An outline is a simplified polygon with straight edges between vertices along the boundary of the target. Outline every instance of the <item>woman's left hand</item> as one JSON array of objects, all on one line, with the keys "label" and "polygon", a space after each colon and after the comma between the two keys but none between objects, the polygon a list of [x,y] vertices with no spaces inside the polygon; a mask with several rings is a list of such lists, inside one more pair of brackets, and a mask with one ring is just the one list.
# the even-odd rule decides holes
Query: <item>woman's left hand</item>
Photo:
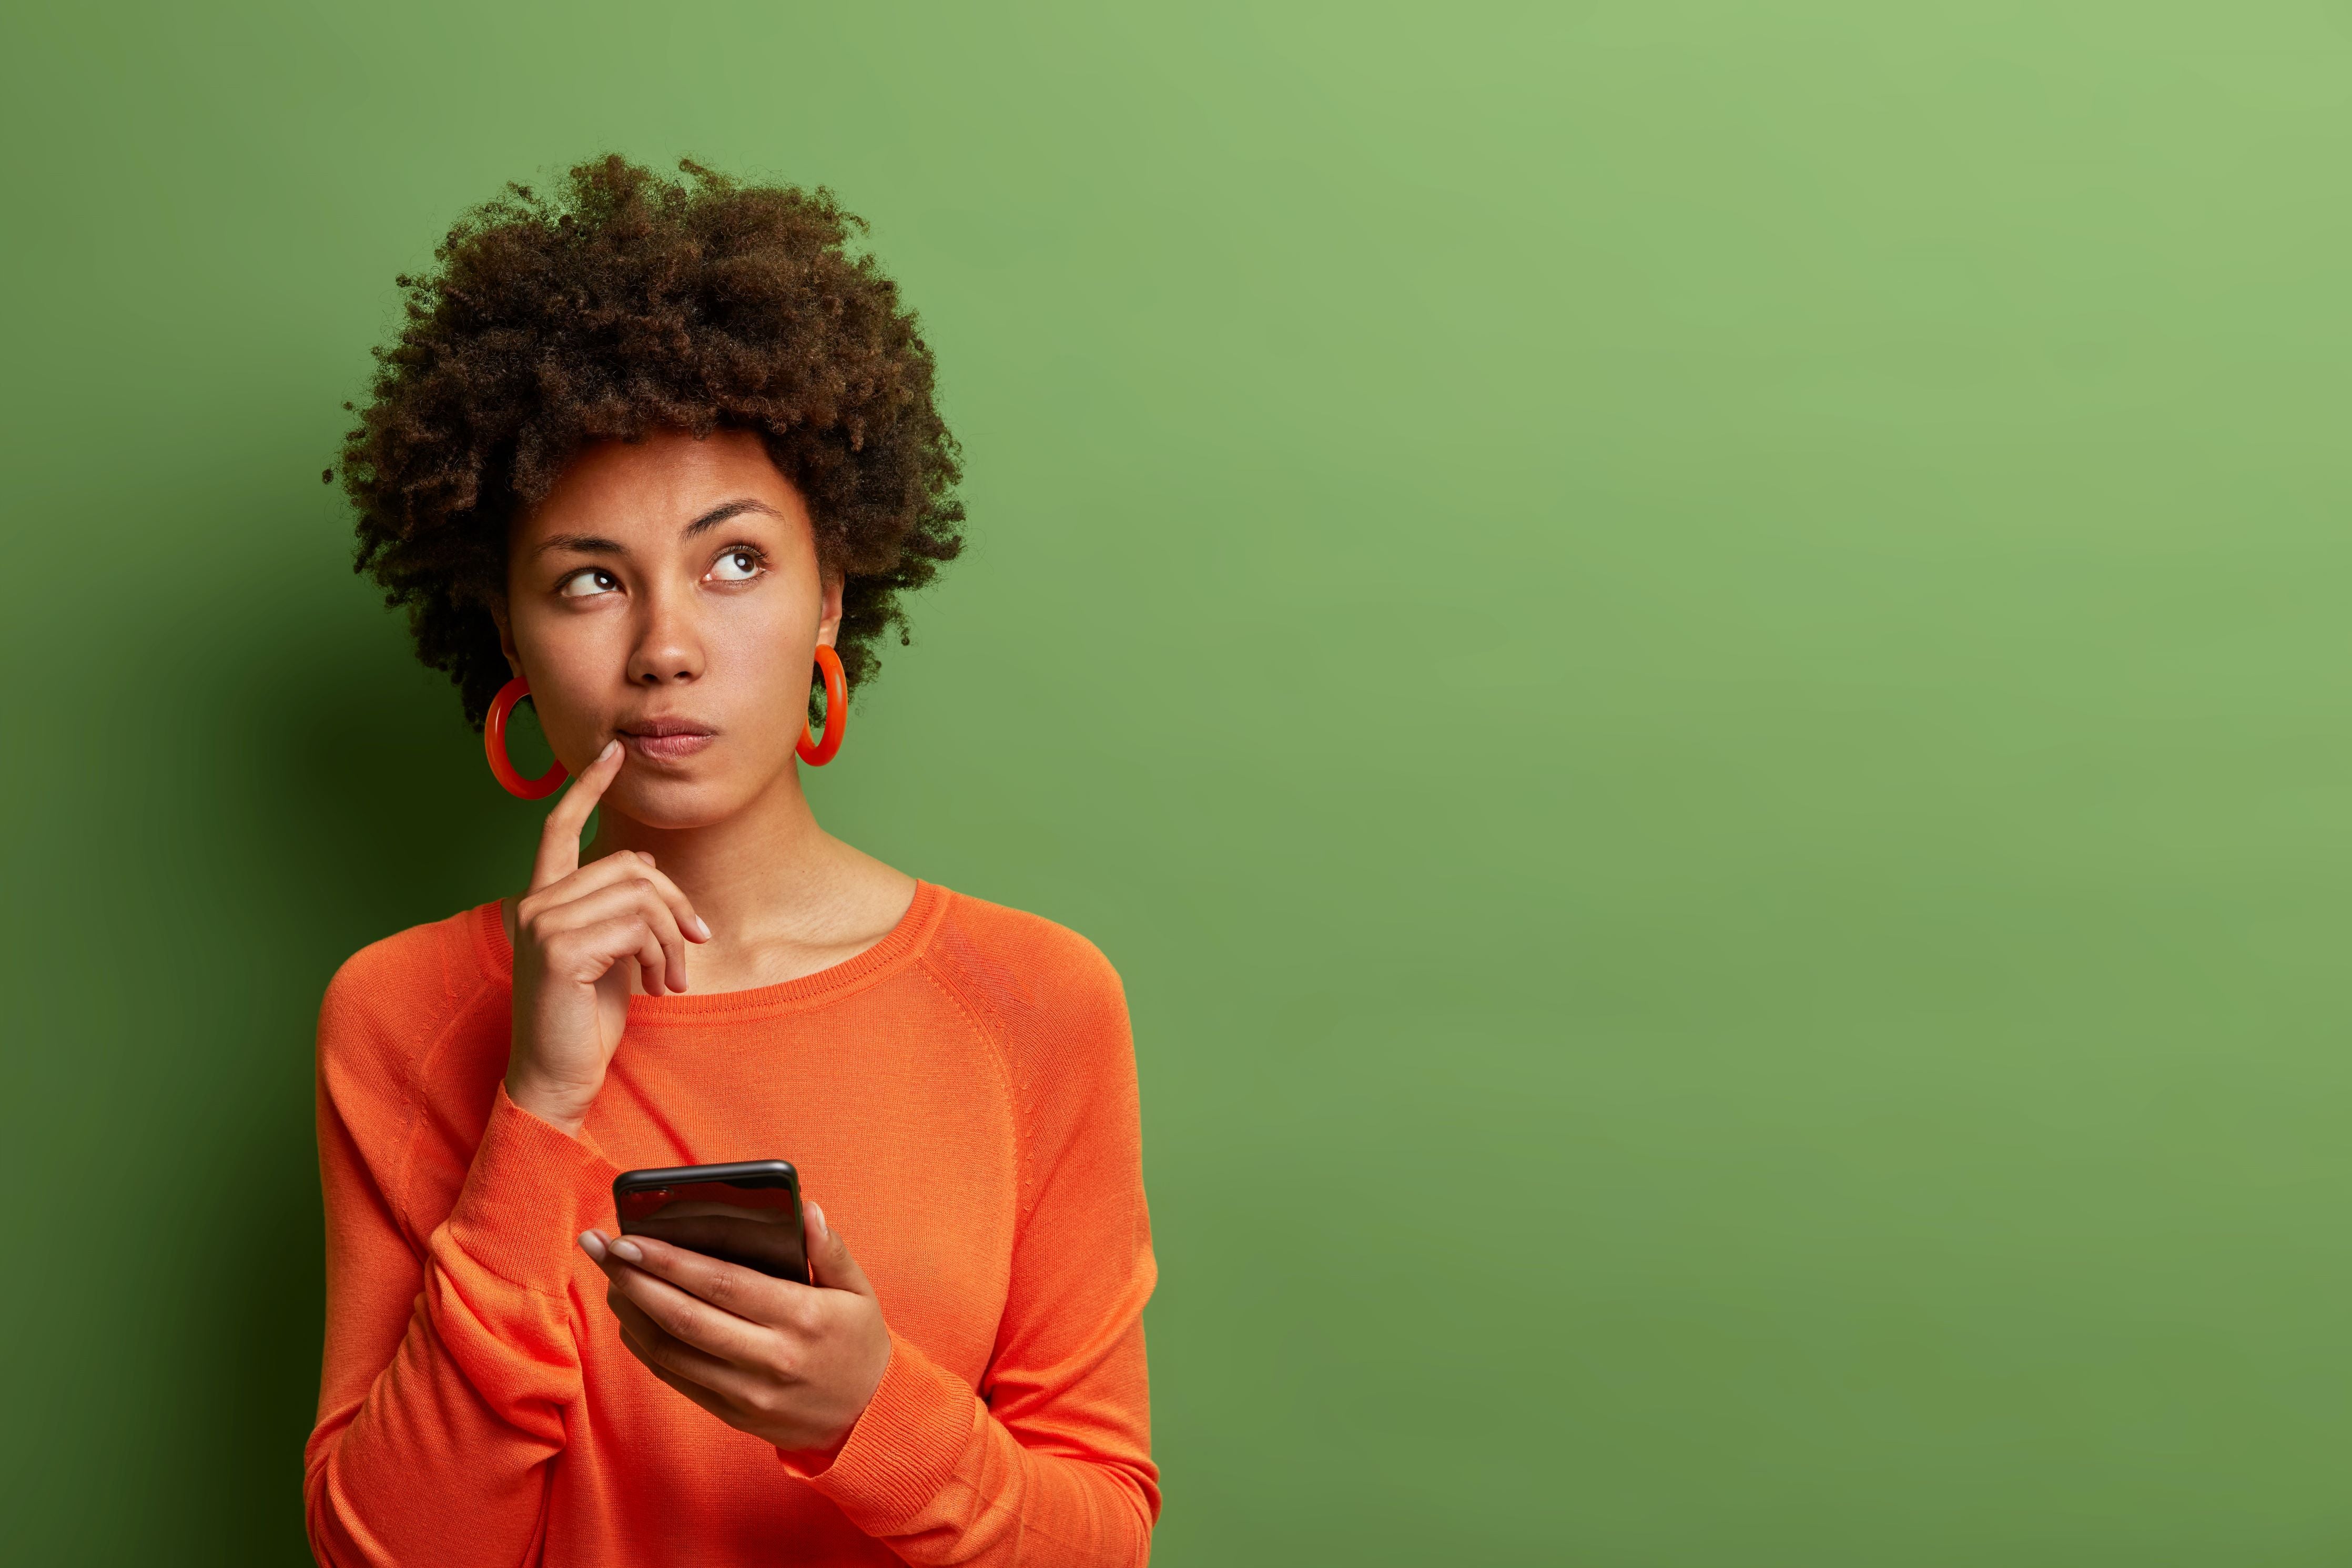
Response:
[{"label": "woman's left hand", "polygon": [[890,1340],[874,1290],[819,1207],[806,1207],[812,1286],[775,1278],[642,1236],[610,1239],[596,1231],[584,1232],[580,1242],[611,1281],[607,1294],[626,1346],[655,1375],[720,1419],[783,1450],[835,1457],[880,1384],[891,1354]]}]

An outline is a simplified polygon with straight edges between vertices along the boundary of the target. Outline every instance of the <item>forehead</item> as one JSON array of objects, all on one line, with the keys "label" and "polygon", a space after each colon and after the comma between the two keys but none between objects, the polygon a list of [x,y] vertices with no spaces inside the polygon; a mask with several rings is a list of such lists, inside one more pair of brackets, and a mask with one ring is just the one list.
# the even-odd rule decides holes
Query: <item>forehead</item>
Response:
[{"label": "forehead", "polygon": [[635,443],[606,441],[588,445],[571,461],[542,500],[517,521],[516,543],[541,535],[591,531],[608,538],[642,530],[668,536],[718,505],[744,498],[762,502],[790,518],[806,519],[797,490],[776,467],[754,433],[722,429],[700,439],[682,432],[658,432]]}]

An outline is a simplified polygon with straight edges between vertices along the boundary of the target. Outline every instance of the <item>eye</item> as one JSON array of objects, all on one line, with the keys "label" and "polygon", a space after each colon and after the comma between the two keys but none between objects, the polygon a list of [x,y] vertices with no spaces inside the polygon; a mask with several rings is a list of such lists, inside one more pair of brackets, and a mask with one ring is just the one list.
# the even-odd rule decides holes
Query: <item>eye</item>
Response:
[{"label": "eye", "polygon": [[708,580],[725,582],[739,582],[750,580],[761,573],[761,557],[758,551],[748,547],[737,547],[721,553],[708,575]]},{"label": "eye", "polygon": [[599,569],[589,568],[573,572],[563,579],[557,588],[560,595],[566,597],[590,597],[617,590],[620,586],[617,578],[608,571]]}]

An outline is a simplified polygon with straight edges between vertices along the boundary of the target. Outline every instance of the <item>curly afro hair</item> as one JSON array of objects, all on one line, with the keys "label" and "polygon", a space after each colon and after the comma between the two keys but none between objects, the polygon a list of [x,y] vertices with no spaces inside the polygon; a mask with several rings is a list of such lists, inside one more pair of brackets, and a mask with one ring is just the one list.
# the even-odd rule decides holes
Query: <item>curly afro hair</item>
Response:
[{"label": "curly afro hair", "polygon": [[688,161],[676,182],[611,155],[573,168],[552,196],[517,184],[461,219],[437,249],[432,273],[399,278],[407,319],[395,343],[376,349],[371,398],[341,450],[343,486],[358,511],[356,570],[373,575],[392,606],[406,608],[420,659],[451,676],[476,727],[509,674],[491,608],[503,600],[509,520],[541,499],[583,444],[665,430],[754,430],[811,509],[821,564],[845,584],[837,649],[853,685],[876,674],[875,642],[893,628],[907,641],[900,593],[921,587],[961,549],[958,449],[933,403],[934,361],[891,281],[848,243],[866,225],[824,190],[741,185]]}]

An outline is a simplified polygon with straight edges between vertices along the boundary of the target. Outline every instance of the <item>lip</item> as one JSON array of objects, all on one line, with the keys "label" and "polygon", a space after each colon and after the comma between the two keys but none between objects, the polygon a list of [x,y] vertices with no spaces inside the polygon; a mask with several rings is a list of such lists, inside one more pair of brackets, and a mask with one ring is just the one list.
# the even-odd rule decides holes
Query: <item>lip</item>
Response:
[{"label": "lip", "polygon": [[716,732],[694,721],[672,718],[645,720],[620,727],[616,734],[629,749],[653,761],[677,761],[699,752],[716,740]]}]

